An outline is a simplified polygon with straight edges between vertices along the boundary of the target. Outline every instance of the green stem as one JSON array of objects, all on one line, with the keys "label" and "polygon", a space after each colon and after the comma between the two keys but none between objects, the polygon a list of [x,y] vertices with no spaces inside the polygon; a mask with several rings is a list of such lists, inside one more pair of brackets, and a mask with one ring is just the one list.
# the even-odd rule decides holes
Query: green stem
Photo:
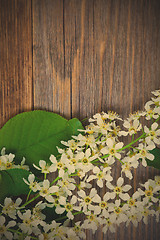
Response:
[{"label": "green stem", "polygon": [[[62,178],[58,176],[57,178],[52,181],[51,185],[52,185],[60,179]],[[77,176],[77,173],[73,173],[75,174],[71,174],[68,176]]]},{"label": "green stem", "polygon": [[32,191],[31,188],[30,190],[27,197],[26,202],[27,202],[30,195]]},{"label": "green stem", "polygon": [[[117,152],[119,152],[125,149],[130,147],[132,145],[138,141],[146,135],[146,133],[143,133],[142,135],[130,143],[120,149],[117,150]],[[109,157],[109,154],[106,154],[106,155],[99,157],[102,159]],[[93,164],[99,160],[98,158],[96,159],[90,162],[94,163]]]},{"label": "green stem", "polygon": [[74,174],[70,174],[69,176],[78,176],[77,173],[72,173]]},{"label": "green stem", "polygon": [[24,208],[24,207],[32,202],[40,196],[40,194],[37,195],[33,198],[21,206],[20,208]]},{"label": "green stem", "polygon": [[58,176],[57,178],[52,181],[51,185],[52,185],[57,181],[60,179],[62,179]]},{"label": "green stem", "polygon": [[86,150],[87,150],[89,145],[87,143],[85,151]]},{"label": "green stem", "polygon": [[[22,233],[22,232],[17,231],[19,230],[9,229],[11,228],[7,229],[11,232],[16,233],[20,235],[24,237],[24,236],[28,236],[27,235]],[[30,235],[31,239],[36,239],[37,240],[38,238],[31,236]],[[23,234],[24,235],[22,235],[22,234]]]},{"label": "green stem", "polygon": [[17,230],[12,229],[8,228],[9,231],[14,233],[21,234],[23,233],[21,232],[20,232]]},{"label": "green stem", "polygon": [[129,147],[138,141],[146,135],[146,133],[143,133],[142,135],[127,145],[117,151],[118,152],[119,152]]},{"label": "green stem", "polygon": [[135,147],[131,146],[128,148],[132,148],[136,150],[137,151],[139,151],[139,149]]},{"label": "green stem", "polygon": [[160,115],[155,121],[155,122],[159,121],[160,117]]},{"label": "green stem", "polygon": [[100,138],[102,136],[102,132],[98,137],[95,142],[97,142]]},{"label": "green stem", "polygon": [[[64,217],[61,217],[55,220],[56,222],[64,219],[69,218],[66,216],[62,216]],[[82,211],[78,211],[80,212],[73,213],[74,216],[80,214],[84,212]]]},{"label": "green stem", "polygon": [[123,166],[124,164],[119,158],[115,157]]}]

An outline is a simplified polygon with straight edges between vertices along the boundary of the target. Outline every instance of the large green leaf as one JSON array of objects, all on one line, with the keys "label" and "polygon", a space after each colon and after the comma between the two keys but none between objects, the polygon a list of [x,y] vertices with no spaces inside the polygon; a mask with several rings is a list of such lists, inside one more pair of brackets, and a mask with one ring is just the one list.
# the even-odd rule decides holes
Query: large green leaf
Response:
[{"label": "large green leaf", "polygon": [[156,148],[152,150],[149,152],[155,156],[155,157],[153,161],[147,160],[147,165],[150,166],[151,166],[160,170],[160,149],[158,148]]},{"label": "large green leaf", "polygon": [[58,152],[56,146],[65,147],[60,143],[63,139],[65,141],[71,139],[72,135],[77,135],[78,133],[77,129],[83,129],[81,122],[77,119],[72,119],[68,121],[59,115],[54,113],[45,111],[37,110],[38,111],[27,112],[19,114],[11,119],[4,125],[0,131],[0,149],[5,147],[7,153],[14,153],[16,156],[15,162],[19,164],[23,157],[27,158],[26,159],[26,165],[27,163],[34,172],[33,163],[39,166],[39,160],[44,160],[49,161],[50,154],[58,155]]},{"label": "large green leaf", "polygon": [[31,173],[29,171],[21,169],[10,169],[6,170],[0,171],[0,202],[2,202],[3,201],[5,197],[16,196],[23,194],[28,194],[29,190],[29,186],[25,183],[24,184],[23,178],[28,179],[28,175]]}]

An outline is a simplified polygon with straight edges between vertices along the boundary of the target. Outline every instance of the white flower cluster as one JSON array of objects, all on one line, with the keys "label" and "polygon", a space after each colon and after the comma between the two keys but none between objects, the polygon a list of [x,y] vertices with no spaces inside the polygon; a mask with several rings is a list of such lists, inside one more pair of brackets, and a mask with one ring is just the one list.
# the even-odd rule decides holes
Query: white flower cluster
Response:
[{"label": "white flower cluster", "polygon": [[[160,90],[153,91],[154,97],[145,106],[145,111],[132,114],[124,122],[115,112],[98,113],[89,120],[90,124],[77,136],[67,142],[62,141],[66,149],[57,148],[59,153],[57,157],[50,155],[50,165],[43,160],[39,160],[39,166],[33,166],[44,175],[44,180],[37,180],[36,176],[32,173],[23,181],[29,186],[29,193],[25,202],[18,198],[15,201],[10,198],[6,198],[1,206],[0,227],[0,239],[7,239],[38,239],[43,240],[47,239],[64,240],[68,239],[73,240],[86,239],[85,230],[92,229],[93,233],[97,230],[99,226],[103,226],[103,232],[105,233],[109,230],[114,233],[115,227],[123,222],[128,226],[131,221],[136,227],[141,220],[147,225],[148,215],[156,216],[156,220],[159,221],[160,209],[160,176],[155,176],[154,180],[150,179],[134,192],[131,185],[124,183],[125,178],[131,180],[133,177],[132,169],[137,168],[141,163],[145,168],[147,165],[147,161],[154,161],[154,156],[150,151],[157,147],[160,143],[160,129],[157,122],[160,118]],[[0,168],[3,170],[2,166],[7,166],[7,162],[13,166],[13,154],[6,155],[3,149],[0,159]],[[55,213],[61,215],[49,223],[46,221],[45,210],[47,208],[55,209]],[[120,162],[121,170],[118,178],[116,182],[112,176],[112,171],[116,162]],[[152,121],[150,128],[146,126],[143,127],[140,121],[141,117]],[[132,141],[126,145],[122,142],[122,137],[127,135],[132,136]],[[58,176],[51,182],[46,178],[47,174],[55,172]],[[103,187],[107,190],[104,195],[100,194]],[[24,166],[24,162],[20,165]],[[135,136],[138,132],[138,137]]]},{"label": "white flower cluster", "polygon": [[24,156],[20,164],[16,165],[14,162],[15,155],[11,153],[9,155],[5,153],[5,149],[4,147],[1,151],[0,162],[0,170],[5,170],[18,168],[19,169],[23,169],[29,171],[29,167],[26,165],[25,164],[25,160]]}]

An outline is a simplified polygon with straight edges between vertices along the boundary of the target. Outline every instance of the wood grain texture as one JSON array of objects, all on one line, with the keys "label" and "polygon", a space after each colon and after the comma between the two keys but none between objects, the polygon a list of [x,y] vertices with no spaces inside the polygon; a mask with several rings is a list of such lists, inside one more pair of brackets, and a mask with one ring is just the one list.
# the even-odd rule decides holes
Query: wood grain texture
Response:
[{"label": "wood grain texture", "polygon": [[34,93],[34,106],[36,109],[38,108],[50,110],[60,114],[68,118],[72,117],[71,116],[70,91],[70,79],[65,78],[65,55],[64,32],[64,22],[63,13],[64,15],[63,1],[42,0],[42,1],[35,0],[33,3],[33,71]]},{"label": "wood grain texture", "polygon": [[0,124],[1,127],[8,119],[21,112],[31,110],[32,108],[32,39],[31,16],[31,1],[25,0],[24,1],[18,0],[11,1],[9,0],[1,0],[0,3],[0,87],[0,118],[1,116]]},{"label": "wood grain texture", "polygon": [[[111,110],[118,112],[123,117],[127,117],[130,112],[143,109],[145,102],[151,98],[151,90],[160,89],[160,1],[154,0],[38,0],[21,1],[0,0],[1,25],[0,38],[0,60],[1,76],[0,83],[1,125],[16,113],[31,109],[44,109],[59,113],[66,118],[77,117],[81,119],[91,116],[97,112]],[[100,228],[94,236],[87,231],[87,240],[93,239],[122,240],[126,239],[133,240],[160,240],[159,224],[150,218],[148,226],[141,222],[137,229],[132,226],[126,227],[122,225],[118,227],[115,234],[108,233],[103,235]],[[158,173],[149,167],[147,171],[141,167],[134,173],[134,189],[142,182]],[[114,172],[114,177],[118,177],[120,173],[118,164]]]}]

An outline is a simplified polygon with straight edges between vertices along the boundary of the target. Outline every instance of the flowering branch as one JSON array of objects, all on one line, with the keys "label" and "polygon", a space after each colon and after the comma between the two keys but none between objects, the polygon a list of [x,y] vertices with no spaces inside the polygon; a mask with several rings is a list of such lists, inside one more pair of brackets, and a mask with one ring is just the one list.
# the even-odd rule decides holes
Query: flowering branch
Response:
[{"label": "flowering branch", "polygon": [[[154,180],[150,179],[139,186],[135,192],[131,194],[132,185],[125,184],[125,179],[133,180],[133,169],[135,169],[141,164],[145,167],[156,160],[152,150],[155,150],[160,143],[160,128],[158,124],[160,117],[160,90],[153,91],[154,97],[150,101],[145,104],[145,110],[136,112],[123,121],[118,114],[110,111],[95,114],[89,121],[89,125],[76,136],[72,136],[72,139],[67,141],[61,141],[65,148],[58,147],[58,155],[51,154],[48,163],[44,160],[39,160],[39,165],[34,163],[33,166],[45,178],[37,178],[36,174],[29,170],[23,158],[20,166],[14,163],[14,155],[5,153],[4,147],[1,152],[0,163],[0,170],[3,171],[9,168],[18,168],[25,169],[29,174],[23,177],[23,182],[28,189],[26,202],[19,197],[13,199],[7,196],[0,205],[1,210],[0,221],[0,237],[5,237],[9,239],[18,239],[22,238],[26,240],[33,239],[86,239],[85,230],[90,229],[95,233],[99,226],[102,226],[102,230],[105,234],[109,230],[113,233],[117,226],[125,222],[127,227],[131,223],[136,227],[141,220],[147,225],[148,216],[156,216],[156,220],[159,221],[160,209],[160,176],[155,176]],[[116,179],[116,183],[113,183],[112,171],[118,159],[121,164],[120,176]],[[120,141],[122,136],[132,136],[131,142],[124,146],[124,143]],[[142,117],[151,122],[150,127],[144,126],[143,128],[140,121]],[[49,173],[56,173],[56,178],[50,182],[48,178]],[[104,186],[107,190],[104,195],[98,193],[97,189],[101,190]],[[135,139],[135,135],[139,132],[143,133]],[[79,214],[83,215],[83,220],[79,220]]]}]

